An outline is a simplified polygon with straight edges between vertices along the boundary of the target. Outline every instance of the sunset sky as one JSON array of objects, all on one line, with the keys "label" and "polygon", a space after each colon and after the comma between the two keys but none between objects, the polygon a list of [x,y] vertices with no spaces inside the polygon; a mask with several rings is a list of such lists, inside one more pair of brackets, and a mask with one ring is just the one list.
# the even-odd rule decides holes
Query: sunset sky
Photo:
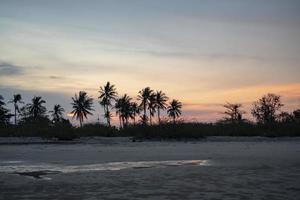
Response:
[{"label": "sunset sky", "polygon": [[[285,110],[289,111],[300,107],[300,1],[296,0],[173,0],[53,0],[49,1],[33,0],[20,1],[10,0],[0,0],[0,93],[7,101],[15,93],[21,93],[27,102],[34,95],[43,96],[49,109],[57,102],[70,111],[71,96],[83,89],[96,99],[98,94],[99,87],[109,81],[115,84],[120,95],[127,93],[134,98],[143,87],[149,86],[155,90],[163,90],[169,97],[178,99],[184,103],[183,116],[187,120],[214,121],[222,116],[222,104],[226,102],[242,103],[250,118],[249,110],[252,103],[264,94],[270,92],[282,95]],[[99,116],[103,122],[103,111],[99,104],[95,103],[95,115],[92,121]]]}]

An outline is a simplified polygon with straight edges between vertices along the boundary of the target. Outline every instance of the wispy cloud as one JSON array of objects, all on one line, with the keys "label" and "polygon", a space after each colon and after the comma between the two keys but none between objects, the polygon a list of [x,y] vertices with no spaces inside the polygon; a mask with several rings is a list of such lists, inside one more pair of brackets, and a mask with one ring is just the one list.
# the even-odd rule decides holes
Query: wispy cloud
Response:
[{"label": "wispy cloud", "polygon": [[23,70],[21,66],[15,65],[11,63],[0,61],[0,76],[13,76],[23,74]]}]

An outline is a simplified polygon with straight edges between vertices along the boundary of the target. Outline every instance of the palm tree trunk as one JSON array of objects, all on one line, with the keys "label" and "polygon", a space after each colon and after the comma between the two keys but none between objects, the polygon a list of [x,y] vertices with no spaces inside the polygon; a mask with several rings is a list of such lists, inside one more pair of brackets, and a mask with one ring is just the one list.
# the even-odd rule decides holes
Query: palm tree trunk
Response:
[{"label": "palm tree trunk", "polygon": [[159,125],[161,121],[160,118],[160,110],[158,106],[157,110],[158,116],[158,123]]},{"label": "palm tree trunk", "polygon": [[146,124],[146,104],[145,101],[143,106],[144,108],[144,122],[142,123]]},{"label": "palm tree trunk", "polygon": [[121,116],[119,114],[119,120],[120,128],[122,128]]},{"label": "palm tree trunk", "polygon": [[79,120],[80,124],[80,128],[82,128],[82,118],[80,116]]},{"label": "palm tree trunk", "polygon": [[176,123],[175,118],[175,116],[173,116],[173,124],[175,124]]},{"label": "palm tree trunk", "polygon": [[109,111],[108,104],[106,105],[107,109],[106,107],[107,115],[107,123],[110,128],[111,124],[110,126],[110,120]]},{"label": "palm tree trunk", "polygon": [[152,125],[152,118],[151,111],[150,111],[149,115],[150,119],[149,117],[150,121],[150,125]]}]

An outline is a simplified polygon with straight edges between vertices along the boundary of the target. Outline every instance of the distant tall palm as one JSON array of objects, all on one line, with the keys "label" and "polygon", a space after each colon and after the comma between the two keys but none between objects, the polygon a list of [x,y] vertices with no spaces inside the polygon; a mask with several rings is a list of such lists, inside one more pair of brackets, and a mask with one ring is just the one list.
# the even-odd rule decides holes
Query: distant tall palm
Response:
[{"label": "distant tall palm", "polygon": [[21,94],[15,94],[13,98],[13,99],[10,100],[9,103],[13,103],[14,105],[14,122],[16,126],[17,123],[17,111],[18,113],[20,112],[19,108],[18,103],[24,103],[22,100]]},{"label": "distant tall palm", "polygon": [[140,106],[143,110],[144,112],[143,117],[140,118],[145,121],[142,122],[146,125],[148,117],[147,116],[146,110],[148,105],[149,105],[150,98],[151,94],[152,96],[153,90],[150,89],[150,87],[147,87],[145,88],[140,91],[139,90],[138,100],[140,100],[141,101]]},{"label": "distant tall palm", "polygon": [[100,96],[98,97],[100,100],[100,105],[102,105],[104,109],[104,116],[107,120],[108,127],[109,126],[111,126],[110,120],[111,118],[110,110],[109,109],[112,105],[112,100],[116,100],[117,96],[117,94],[115,86],[110,84],[108,81],[106,85],[102,87],[101,85],[100,90],[100,92],[99,90]]},{"label": "distant tall palm", "polygon": [[155,93],[156,99],[156,105],[157,111],[158,123],[160,124],[161,121],[160,116],[160,109],[163,110],[165,110],[167,107],[167,103],[166,103],[168,99],[168,98],[165,93],[161,92],[163,91],[158,91]]},{"label": "distant tall palm", "polygon": [[154,115],[156,111],[156,105],[157,107],[156,99],[156,95],[153,93],[152,93],[149,98],[148,109],[149,109],[149,113],[150,125],[152,125],[152,118]]},{"label": "distant tall palm", "polygon": [[73,111],[70,113],[73,114],[73,119],[75,116],[78,121],[79,119],[80,125],[81,128],[85,117],[87,120],[87,115],[94,115],[90,112],[94,110],[92,109],[93,99],[88,96],[86,92],[82,91],[80,91],[78,97],[76,93],[75,96],[76,97],[72,97],[72,101],[71,105],[72,103]]},{"label": "distant tall palm", "polygon": [[54,122],[56,123],[61,121],[63,118],[63,112],[65,111],[64,108],[62,108],[59,104],[55,104],[57,105],[54,105],[54,107],[52,111],[49,111],[49,113],[52,113],[52,117]]},{"label": "distant tall palm", "polygon": [[46,107],[42,105],[47,102],[41,98],[43,97],[37,96],[37,97],[35,96],[32,100],[32,102],[28,104],[29,113],[32,117],[36,119],[36,118],[41,117],[46,113]]},{"label": "distant tall palm", "polygon": [[170,118],[171,117],[173,120],[174,125],[176,121],[176,118],[180,116],[181,114],[182,103],[177,100],[172,100],[172,102],[170,102],[170,106],[169,104],[167,112]]}]

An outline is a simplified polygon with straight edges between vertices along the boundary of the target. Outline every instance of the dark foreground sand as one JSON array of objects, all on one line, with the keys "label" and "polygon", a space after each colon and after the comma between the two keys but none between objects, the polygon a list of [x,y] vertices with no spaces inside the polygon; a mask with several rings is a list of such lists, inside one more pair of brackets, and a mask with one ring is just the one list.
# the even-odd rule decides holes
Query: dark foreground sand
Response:
[{"label": "dark foreground sand", "polygon": [[0,199],[108,199],[257,199],[300,199],[300,139],[287,138],[283,139],[243,138],[228,138],[210,138],[206,140],[195,142],[140,142],[132,143],[126,138],[118,138],[108,139],[100,138],[83,140],[70,144],[44,144],[34,139],[28,141],[24,144],[17,144],[23,140],[5,139],[0,139]]}]

